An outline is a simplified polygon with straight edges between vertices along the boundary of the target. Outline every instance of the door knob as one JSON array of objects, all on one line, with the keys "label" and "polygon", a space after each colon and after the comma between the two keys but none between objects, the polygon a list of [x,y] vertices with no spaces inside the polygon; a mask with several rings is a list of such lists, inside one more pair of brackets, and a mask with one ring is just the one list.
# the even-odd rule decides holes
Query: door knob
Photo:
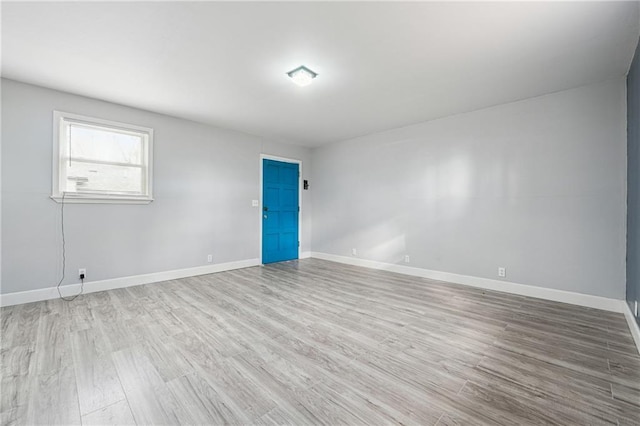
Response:
[{"label": "door knob", "polygon": [[263,215],[263,218],[266,219],[267,219],[267,215]]}]

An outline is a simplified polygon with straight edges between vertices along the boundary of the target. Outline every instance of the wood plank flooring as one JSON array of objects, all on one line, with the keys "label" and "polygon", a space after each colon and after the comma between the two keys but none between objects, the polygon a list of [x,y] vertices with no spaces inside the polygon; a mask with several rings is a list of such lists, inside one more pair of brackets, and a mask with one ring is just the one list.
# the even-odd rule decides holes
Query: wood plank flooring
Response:
[{"label": "wood plank flooring", "polygon": [[0,408],[2,425],[21,424],[292,424],[369,425],[396,424],[436,425],[487,424],[640,425],[640,360],[623,315],[311,259],[302,260],[85,295],[72,302],[56,300],[2,308],[2,334]]}]

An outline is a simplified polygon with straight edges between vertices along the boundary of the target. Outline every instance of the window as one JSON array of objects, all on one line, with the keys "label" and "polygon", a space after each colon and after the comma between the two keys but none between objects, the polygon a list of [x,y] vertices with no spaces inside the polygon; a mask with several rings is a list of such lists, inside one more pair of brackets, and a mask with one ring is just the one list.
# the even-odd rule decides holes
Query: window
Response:
[{"label": "window", "polygon": [[64,198],[64,202],[85,203],[148,203],[152,201],[152,155],[153,129],[61,112],[54,111],[54,149],[52,198],[59,202]]}]

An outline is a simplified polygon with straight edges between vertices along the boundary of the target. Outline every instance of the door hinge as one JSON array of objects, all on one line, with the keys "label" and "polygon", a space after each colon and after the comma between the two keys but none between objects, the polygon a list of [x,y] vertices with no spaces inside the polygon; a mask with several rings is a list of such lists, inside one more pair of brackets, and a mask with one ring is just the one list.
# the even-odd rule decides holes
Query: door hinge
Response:
[{"label": "door hinge", "polygon": [[298,212],[300,212],[300,207],[298,205]]},{"label": "door hinge", "polygon": [[300,242],[298,240],[298,247],[300,247]]}]

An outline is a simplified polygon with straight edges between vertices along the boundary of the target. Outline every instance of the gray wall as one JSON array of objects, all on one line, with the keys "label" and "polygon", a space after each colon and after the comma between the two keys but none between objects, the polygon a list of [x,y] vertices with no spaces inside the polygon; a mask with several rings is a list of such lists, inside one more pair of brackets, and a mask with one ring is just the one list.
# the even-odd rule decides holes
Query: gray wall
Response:
[{"label": "gray wall", "polygon": [[[627,201],[627,276],[626,299],[633,311],[634,303],[640,299],[640,45],[639,43],[627,79],[627,148],[628,152]],[[636,319],[640,325],[640,318]]]},{"label": "gray wall", "polygon": [[625,184],[626,174],[625,87],[624,78],[393,130],[315,149],[312,154],[312,186],[314,202],[312,240],[312,251],[351,257],[351,248],[358,248],[358,257],[384,262],[401,264],[406,253],[411,256],[410,266],[473,276],[497,279],[497,266],[507,267],[507,281],[613,298],[623,299],[625,284]]},{"label": "gray wall", "polygon": [[[52,122],[51,111],[55,109],[147,126],[155,128],[154,202],[149,205],[66,205],[68,255],[66,283],[73,283],[78,268],[87,267],[90,281],[206,265],[206,254],[213,253],[215,263],[259,257],[259,211],[249,202],[259,197],[259,153],[302,159],[304,178],[310,178],[311,190],[302,192],[302,249],[349,256],[354,246],[361,258],[401,264],[405,254],[412,256],[410,266],[495,279],[497,266],[507,267],[507,281],[623,299],[625,290],[625,80],[619,79],[347,141],[312,150],[281,144],[244,134],[2,79],[2,294],[55,286],[60,273],[60,205],[50,200]],[[311,193],[314,199],[312,241],[311,236]]]},{"label": "gray wall", "polygon": [[[51,200],[52,113],[54,109],[151,127],[155,130],[154,155],[154,202],[148,205],[117,205],[71,204],[65,206],[67,246],[67,283],[75,283],[78,268],[85,267],[90,281],[207,265],[207,254],[214,254],[214,263],[259,258],[260,210],[251,206],[251,199],[260,199],[260,154],[265,153],[303,160],[303,176],[307,178],[310,168],[309,149],[266,141],[254,136],[214,128],[197,123],[2,79],[2,294],[56,286],[61,271],[60,205]],[[310,191],[303,191],[301,249],[310,250]]]}]

